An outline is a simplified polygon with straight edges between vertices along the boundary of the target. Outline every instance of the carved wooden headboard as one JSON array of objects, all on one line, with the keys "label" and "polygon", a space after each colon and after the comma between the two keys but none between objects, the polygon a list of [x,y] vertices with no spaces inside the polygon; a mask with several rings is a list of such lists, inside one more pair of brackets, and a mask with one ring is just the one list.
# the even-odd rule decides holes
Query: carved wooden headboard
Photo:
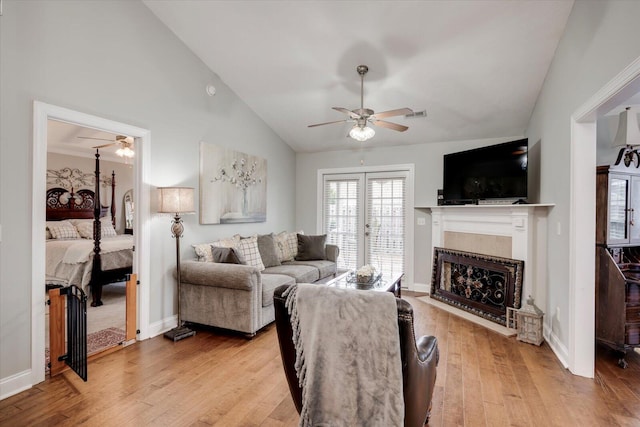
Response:
[{"label": "carved wooden headboard", "polygon": [[[95,199],[94,191],[86,189],[79,190],[73,193],[63,188],[58,187],[47,190],[46,197],[46,221],[69,219],[94,219],[94,214],[93,210],[96,202]],[[101,206],[101,217],[105,216],[108,211],[108,207]]]}]

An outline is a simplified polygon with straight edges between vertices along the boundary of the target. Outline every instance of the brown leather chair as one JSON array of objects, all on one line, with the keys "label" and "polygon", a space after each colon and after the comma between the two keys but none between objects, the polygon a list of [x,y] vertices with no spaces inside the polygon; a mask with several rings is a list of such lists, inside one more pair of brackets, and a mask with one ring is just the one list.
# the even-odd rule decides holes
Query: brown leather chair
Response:
[{"label": "brown leather chair", "polygon": [[[398,322],[400,338],[405,410],[404,427],[413,427],[422,426],[428,423],[439,355],[437,343],[437,339],[433,336],[423,336],[416,341],[413,326],[413,309],[409,303],[401,299],[396,299],[398,311]],[[295,366],[296,353],[292,338],[292,331],[289,314],[285,304],[285,298],[281,295],[288,287],[288,285],[277,287],[274,293],[275,320],[282,359],[287,380],[296,409],[300,414],[302,402],[302,391],[298,384]]]}]

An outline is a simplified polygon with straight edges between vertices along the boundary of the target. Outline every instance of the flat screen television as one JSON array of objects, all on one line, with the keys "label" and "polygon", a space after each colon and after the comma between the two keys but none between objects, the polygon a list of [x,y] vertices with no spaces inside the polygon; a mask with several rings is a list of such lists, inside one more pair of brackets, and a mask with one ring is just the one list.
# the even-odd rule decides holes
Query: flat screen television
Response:
[{"label": "flat screen television", "polygon": [[443,204],[474,204],[486,201],[526,201],[527,195],[527,174],[528,142],[527,138],[505,143],[444,155]]}]

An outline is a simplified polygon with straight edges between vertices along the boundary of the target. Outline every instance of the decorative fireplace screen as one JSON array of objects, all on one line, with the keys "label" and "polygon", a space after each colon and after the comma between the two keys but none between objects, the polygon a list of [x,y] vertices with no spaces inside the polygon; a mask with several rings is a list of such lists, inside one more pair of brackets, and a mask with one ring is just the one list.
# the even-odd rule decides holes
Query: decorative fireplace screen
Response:
[{"label": "decorative fireplace screen", "polygon": [[431,297],[502,325],[506,325],[506,307],[520,309],[524,261],[441,248],[435,247],[434,254],[433,276],[431,291]]}]

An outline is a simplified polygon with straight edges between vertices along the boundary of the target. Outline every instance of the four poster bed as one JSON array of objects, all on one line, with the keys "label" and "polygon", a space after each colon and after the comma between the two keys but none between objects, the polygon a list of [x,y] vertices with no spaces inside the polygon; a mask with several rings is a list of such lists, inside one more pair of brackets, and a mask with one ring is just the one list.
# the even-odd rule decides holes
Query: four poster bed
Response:
[{"label": "four poster bed", "polygon": [[111,190],[111,203],[110,210],[100,204],[100,155],[96,149],[94,192],[85,188],[74,193],[73,188],[69,189],[58,187],[47,190],[46,209],[47,230],[46,253],[46,287],[75,285],[92,295],[92,306],[99,306],[103,304],[101,298],[103,285],[125,280],[127,274],[132,273],[133,257],[133,236],[129,234],[115,235],[115,173],[112,171]]}]

